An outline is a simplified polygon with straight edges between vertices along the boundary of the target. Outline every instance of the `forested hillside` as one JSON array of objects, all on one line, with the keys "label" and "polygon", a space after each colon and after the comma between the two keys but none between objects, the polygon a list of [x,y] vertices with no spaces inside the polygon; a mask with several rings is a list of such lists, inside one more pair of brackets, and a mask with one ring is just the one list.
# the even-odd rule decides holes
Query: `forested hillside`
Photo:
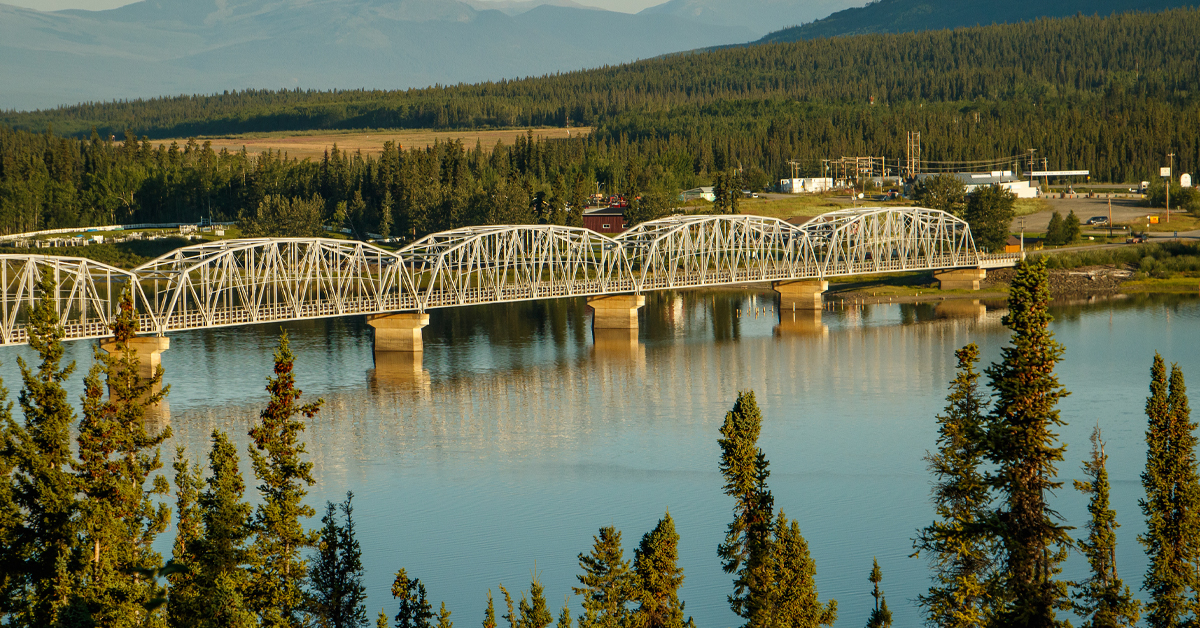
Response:
[{"label": "forested hillside", "polygon": [[[616,67],[518,81],[392,92],[242,92],[210,96],[82,105],[41,112],[4,114],[0,142],[0,230],[11,231],[127,220],[192,220],[204,215],[230,218],[255,209],[266,194],[308,198],[319,193],[327,217],[333,219],[340,206],[356,230],[377,229],[385,214],[393,232],[408,236],[479,221],[566,221],[565,204],[601,183],[608,192],[654,192],[643,212],[650,216],[679,189],[710,183],[717,174],[742,166],[742,186],[754,187],[789,174],[788,159],[801,160],[812,174],[820,171],[820,159],[848,155],[903,156],[907,131],[921,132],[925,160],[1004,160],[1035,148],[1051,167],[1087,168],[1100,180],[1135,181],[1149,177],[1172,151],[1180,171],[1193,171],[1200,160],[1200,70],[1192,36],[1200,30],[1200,10],[1174,10],[1158,14],[1082,17],[948,31],[826,39],[675,56]],[[143,138],[280,130],[398,127],[466,128],[593,124],[593,134],[581,139],[540,141],[533,135],[516,146],[391,150],[381,159],[334,153],[320,163],[214,152],[197,142],[185,147],[163,147]]]},{"label": "forested hillside", "polygon": [[780,30],[765,36],[759,43],[796,41],[816,38],[875,33],[900,33],[1028,21],[1044,18],[1069,16],[1078,14],[1104,16],[1134,11],[1151,12],[1196,5],[1195,0],[1047,0],[1035,3],[965,2],[958,0],[878,0],[863,7],[845,9],[809,23]]}]

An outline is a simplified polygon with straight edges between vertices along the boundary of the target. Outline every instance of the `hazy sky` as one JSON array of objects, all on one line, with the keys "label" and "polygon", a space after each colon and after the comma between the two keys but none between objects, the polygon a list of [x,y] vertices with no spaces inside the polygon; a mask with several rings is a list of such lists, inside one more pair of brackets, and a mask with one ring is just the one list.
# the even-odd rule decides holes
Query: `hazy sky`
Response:
[{"label": "hazy sky", "polygon": [[[104,10],[130,4],[130,0],[0,0],[1,3],[47,11],[71,9]],[[661,4],[664,0],[575,0],[580,4],[588,5],[606,9],[633,13],[654,5]]]}]

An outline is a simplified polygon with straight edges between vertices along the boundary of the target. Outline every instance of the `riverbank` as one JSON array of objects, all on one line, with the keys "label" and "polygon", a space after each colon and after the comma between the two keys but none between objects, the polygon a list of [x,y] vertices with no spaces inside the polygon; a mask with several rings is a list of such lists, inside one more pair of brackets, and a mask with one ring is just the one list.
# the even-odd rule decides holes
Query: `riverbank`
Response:
[{"label": "riverbank", "polygon": [[[986,278],[980,282],[980,290],[940,290],[932,273],[911,273],[875,279],[860,277],[837,283],[831,282],[829,291],[825,296],[827,302],[878,303],[910,303],[941,299],[1006,299],[1015,270],[1010,268],[990,270]],[[1049,269],[1050,289],[1054,299],[1071,299],[1122,294],[1200,294],[1200,273],[1189,272],[1165,277],[1152,277],[1131,268],[1108,264],[1075,267],[1067,269]]]}]

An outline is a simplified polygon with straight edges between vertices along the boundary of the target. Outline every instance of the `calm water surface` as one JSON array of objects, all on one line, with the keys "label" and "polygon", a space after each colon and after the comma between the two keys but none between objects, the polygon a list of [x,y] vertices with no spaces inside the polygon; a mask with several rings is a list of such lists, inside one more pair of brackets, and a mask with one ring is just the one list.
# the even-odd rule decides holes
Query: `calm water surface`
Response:
[{"label": "calm water surface", "polygon": [[[985,364],[995,360],[1008,335],[999,322],[1001,306],[876,305],[860,310],[825,312],[819,324],[779,313],[768,290],[652,294],[644,311],[639,341],[605,336],[594,341],[582,299],[433,311],[422,362],[373,359],[370,330],[359,318],[287,324],[298,359],[296,377],[308,400],[321,395],[327,404],[305,433],[317,481],[308,499],[316,509],[352,490],[368,576],[370,615],[385,607],[394,613],[389,586],[398,567],[423,580],[435,605],[444,599],[457,624],[467,627],[481,622],[488,588],[526,589],[535,568],[553,608],[560,608],[578,572],[576,554],[588,550],[598,527],[613,524],[623,531],[627,556],[668,508],[681,535],[682,597],[700,627],[738,625],[726,604],[731,578],[722,572],[715,552],[732,512],[717,469],[719,427],[738,390],[754,389],[766,416],[760,442],[770,461],[776,506],[799,521],[816,563],[820,596],[839,600],[839,626],[862,625],[870,609],[870,559],[877,556],[885,577],[883,585],[898,626],[918,626],[921,617],[911,600],[928,586],[925,560],[909,558],[914,530],[930,521],[929,480],[922,457],[935,443],[934,415],[942,409],[957,347],[980,343]],[[1088,450],[1087,436],[1098,421],[1108,439],[1114,504],[1120,523],[1119,569],[1135,589],[1146,564],[1135,538],[1144,528],[1137,507],[1144,454],[1144,404],[1150,360],[1156,349],[1200,382],[1200,300],[1184,297],[1153,297],[1056,306],[1054,331],[1067,350],[1057,374],[1072,394],[1061,403],[1067,452],[1055,505],[1073,525],[1085,522],[1085,501],[1068,488]],[[174,441],[200,459],[214,427],[229,431],[246,455],[247,430],[262,407],[277,327],[244,327],[174,335],[164,358]],[[14,356],[30,354],[23,347],[0,353],[0,371],[14,398],[20,382]],[[67,353],[84,368],[92,361],[89,343],[73,343]],[[1087,564],[1073,555],[1064,576],[1080,577]],[[78,398],[81,376],[75,376],[71,395]]]}]

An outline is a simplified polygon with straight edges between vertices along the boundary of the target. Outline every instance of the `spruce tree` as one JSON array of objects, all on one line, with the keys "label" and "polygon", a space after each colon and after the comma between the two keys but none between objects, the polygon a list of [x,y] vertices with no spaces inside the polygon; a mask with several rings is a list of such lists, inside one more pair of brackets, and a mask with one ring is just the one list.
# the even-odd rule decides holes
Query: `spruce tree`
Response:
[{"label": "spruce tree", "polygon": [[485,612],[485,617],[482,624],[484,628],[496,628],[497,624],[495,614],[493,597],[490,588],[487,593],[487,606]]},{"label": "spruce tree", "polygon": [[628,614],[627,605],[631,599],[633,579],[629,561],[624,559],[621,543],[621,533],[611,525],[600,528],[598,536],[594,536],[594,545],[590,554],[579,554],[578,561],[584,573],[577,577],[582,587],[573,587],[574,594],[583,596],[582,606],[585,612],[578,620],[580,627],[617,628],[623,625]]},{"label": "spruce tree", "polygon": [[868,580],[873,584],[872,596],[874,599],[874,607],[866,624],[867,628],[890,628],[892,624],[892,616],[890,611],[887,607],[886,600],[880,586],[882,579],[882,574],[877,559],[873,559],[873,567]]},{"label": "spruce tree", "polygon": [[1150,394],[1145,409],[1148,418],[1146,468],[1141,478],[1147,496],[1140,503],[1147,525],[1146,533],[1139,538],[1150,560],[1142,588],[1151,596],[1146,608],[1146,623],[1152,628],[1172,628],[1186,624],[1196,617],[1191,596],[1198,587],[1197,560],[1200,555],[1200,480],[1197,473],[1195,424],[1190,420],[1182,373],[1174,364],[1169,383],[1163,358],[1156,353],[1151,370]]},{"label": "spruce tree", "polygon": [[431,628],[431,619],[435,616],[429,603],[426,598],[426,591],[424,585],[417,579],[409,579],[405,569],[401,568],[396,574],[392,588],[392,597],[399,601],[398,611],[395,617],[395,628]]},{"label": "spruce tree", "polygon": [[1062,625],[1054,613],[1070,608],[1066,596],[1066,583],[1055,579],[1072,542],[1057,513],[1049,507],[1046,495],[1062,486],[1056,479],[1056,463],[1062,460],[1065,447],[1058,445],[1054,428],[1063,424],[1056,409],[1058,399],[1066,395],[1053,372],[1063,352],[1050,331],[1049,292],[1044,259],[1020,261],[1010,288],[1009,311],[1002,322],[1012,330],[1011,345],[1001,349],[1003,359],[986,370],[995,399],[988,421],[986,458],[996,469],[986,477],[999,502],[986,523],[998,536],[1002,565],[1001,584],[1004,594],[996,621],[1001,625],[1046,628]]},{"label": "spruce tree", "polygon": [[832,626],[837,618],[837,600],[831,600],[825,604],[820,603],[815,582],[816,566],[810,555],[807,542],[804,538],[796,521],[789,521],[784,513],[780,512],[774,527],[775,531],[774,552],[772,557],[774,576],[772,595],[773,607],[771,611],[769,626],[786,626],[796,628],[815,628],[819,626]]},{"label": "spruce tree", "polygon": [[202,606],[200,621],[214,625],[242,625],[253,621],[248,599],[253,580],[249,567],[260,559],[250,551],[247,545],[253,533],[252,508],[244,499],[245,484],[239,468],[239,459],[236,448],[224,431],[214,430],[211,434],[211,447],[209,455],[209,474],[205,489],[198,498],[203,526],[203,537],[196,542],[197,572],[202,588],[214,588],[219,580],[227,591],[221,604],[207,603]]},{"label": "spruce tree", "polygon": [[932,499],[938,519],[920,531],[914,542],[914,550],[925,553],[933,571],[933,584],[927,593],[918,597],[918,604],[924,609],[928,625],[950,628],[969,628],[985,625],[987,618],[987,587],[992,574],[991,559],[994,549],[989,535],[982,525],[989,507],[989,493],[981,467],[986,403],[979,388],[980,375],[974,368],[980,357],[978,347],[972,343],[957,351],[958,371],[951,385],[945,409],[937,418],[939,425],[936,454],[927,454],[925,458],[934,477]]},{"label": "spruce tree", "polygon": [[519,615],[517,621],[518,628],[548,628],[554,620],[553,616],[549,610],[544,595],[544,587],[536,576],[532,580],[530,586],[530,596],[528,602],[523,594],[518,605]]},{"label": "spruce tree", "polygon": [[1045,244],[1053,246],[1061,245],[1065,243],[1064,223],[1061,214],[1057,211],[1053,211],[1048,224],[1044,239]]},{"label": "spruce tree", "polygon": [[438,616],[437,628],[453,628],[453,622],[450,620],[451,612],[447,610],[444,602],[442,602]]},{"label": "spruce tree", "polygon": [[191,464],[185,456],[185,447],[178,446],[173,464],[175,493],[175,515],[176,531],[171,560],[171,564],[181,569],[169,576],[168,598],[166,608],[168,625],[175,627],[191,626],[197,624],[201,615],[200,602],[204,592],[200,586],[199,567],[197,556],[197,545],[204,534],[198,501],[203,482],[199,466]]},{"label": "spruce tree", "polygon": [[694,627],[691,617],[684,621],[684,603],[679,600],[678,591],[684,580],[683,569],[677,565],[679,536],[676,532],[673,520],[668,511],[653,530],[644,535],[634,557],[634,571],[636,579],[635,599],[637,607],[630,616],[628,625],[632,628],[671,628]]},{"label": "spruce tree", "polygon": [[80,524],[87,565],[75,590],[76,612],[88,616],[92,622],[107,626],[136,625],[147,621],[147,608],[166,593],[154,579],[141,576],[162,566],[162,557],[151,548],[154,540],[169,524],[169,509],[156,499],[170,491],[166,478],[153,474],[162,467],[158,446],[170,436],[170,427],[152,436],[143,423],[147,405],[159,403],[168,391],[153,392],[162,379],[161,366],[148,381],[140,379],[138,354],[127,347],[138,328],[129,291],[125,290],[113,328],[116,348],[112,354],[94,348],[95,362],[84,382],[83,414],[78,433],[78,460],[74,465],[81,495]]},{"label": "spruce tree", "polygon": [[249,599],[251,607],[258,615],[265,628],[286,628],[299,626],[304,599],[302,586],[307,576],[307,564],[300,552],[314,543],[314,535],[304,531],[300,520],[314,515],[313,509],[301,503],[307,492],[305,487],[314,483],[311,473],[312,463],[301,460],[306,448],[299,440],[299,432],[304,430],[305,422],[295,419],[298,414],[310,419],[318,412],[323,400],[301,406],[296,403],[302,391],[296,389],[293,371],[294,357],[289,348],[288,335],[283,332],[275,356],[274,377],[268,379],[267,391],[272,395],[270,401],[249,433],[254,442],[250,453],[262,500],[256,511],[254,519],[255,542],[253,548],[256,562]]},{"label": "spruce tree", "polygon": [[1091,437],[1092,449],[1091,458],[1083,462],[1083,470],[1089,480],[1073,482],[1076,489],[1090,496],[1089,509],[1088,537],[1079,541],[1079,549],[1087,557],[1091,570],[1090,578],[1074,585],[1074,607],[1077,614],[1086,619],[1080,628],[1102,628],[1135,626],[1140,616],[1140,603],[1118,576],[1115,561],[1117,521],[1109,503],[1109,482],[1106,467],[1106,456],[1099,426],[1097,424]]},{"label": "spruce tree", "polygon": [[17,529],[22,519],[21,513],[14,499],[13,482],[14,461],[12,435],[9,427],[13,422],[11,410],[12,404],[8,400],[8,390],[0,383],[0,618],[16,611],[19,591],[20,570],[15,568],[20,565],[20,557],[14,553]]},{"label": "spruce tree", "polygon": [[770,594],[773,580],[770,557],[772,549],[773,497],[766,485],[769,463],[757,443],[761,428],[762,417],[752,391],[740,392],[732,410],[726,415],[718,442],[721,449],[720,470],[725,479],[724,492],[735,499],[734,519],[728,526],[725,540],[717,549],[726,573],[736,574],[734,593],[728,597],[731,610],[747,621],[746,626],[765,626],[771,610]]},{"label": "spruce tree", "polygon": [[13,586],[12,614],[23,624],[33,626],[54,626],[72,593],[80,567],[77,549],[78,479],[72,471],[71,430],[76,418],[63,385],[75,368],[74,362],[61,367],[63,334],[53,297],[56,286],[51,273],[43,273],[38,285],[40,297],[31,311],[27,329],[30,347],[38,354],[40,361],[35,370],[18,356],[23,385],[17,399],[25,420],[19,426],[10,416],[8,423],[12,473],[12,500],[22,517],[12,530],[12,545],[6,548],[5,577]]},{"label": "spruce tree", "polygon": [[1080,221],[1072,209],[1063,222],[1062,229],[1063,239],[1065,244],[1073,243],[1079,240],[1081,236],[1081,226]]},{"label": "spruce tree", "polygon": [[393,222],[392,214],[394,203],[390,190],[385,190],[384,194],[379,206],[380,217],[379,221],[378,230],[381,237],[386,239],[391,237]]},{"label": "spruce tree", "polygon": [[572,628],[573,622],[568,602],[564,600],[564,605],[560,612],[556,626],[556,628]]},{"label": "spruce tree", "polygon": [[[348,492],[345,500],[340,506],[328,501],[325,515],[322,519],[323,526],[317,546],[318,550],[313,560],[310,575],[310,599],[311,611],[319,627],[326,628],[366,627],[367,621],[360,545],[355,536],[352,501],[353,494]],[[344,522],[339,525],[338,518],[339,509]]]}]

